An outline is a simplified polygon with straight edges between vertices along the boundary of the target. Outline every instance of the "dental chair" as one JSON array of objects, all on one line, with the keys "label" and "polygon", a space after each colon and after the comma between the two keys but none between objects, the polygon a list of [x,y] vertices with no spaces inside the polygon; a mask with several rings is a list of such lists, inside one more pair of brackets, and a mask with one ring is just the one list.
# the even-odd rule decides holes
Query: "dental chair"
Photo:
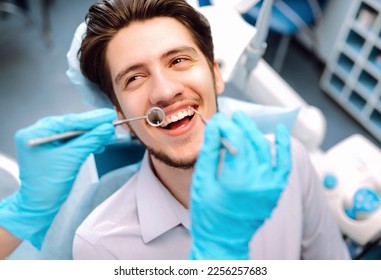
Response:
[{"label": "dental chair", "polygon": [[[145,147],[137,140],[124,140],[122,139],[110,145],[106,146],[105,152],[100,154],[94,155],[95,164],[98,177],[100,178],[104,175],[112,171],[122,167],[134,164],[140,161],[143,157],[145,151]],[[120,156],[124,154],[126,156]]]},{"label": "dental chair", "polygon": [[1,184],[0,193],[0,200],[10,195],[16,191],[19,187],[20,185],[19,174],[19,170],[18,166],[17,161],[9,156],[2,153],[0,153],[0,180]]}]

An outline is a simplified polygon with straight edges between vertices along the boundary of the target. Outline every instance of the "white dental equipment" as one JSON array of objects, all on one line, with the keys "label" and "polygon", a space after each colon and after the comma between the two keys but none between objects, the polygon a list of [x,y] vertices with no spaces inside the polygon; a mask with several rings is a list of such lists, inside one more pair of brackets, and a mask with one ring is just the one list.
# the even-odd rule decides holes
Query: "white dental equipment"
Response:
[{"label": "white dental equipment", "polygon": [[[165,120],[165,112],[161,108],[157,107],[153,107],[148,110],[144,116],[126,119],[114,121],[113,124],[115,126],[138,120],[146,119],[148,124],[154,127],[160,126]],[[74,137],[82,134],[88,132],[88,130],[79,130],[75,131],[71,131],[63,133],[51,135],[49,136],[30,140],[28,143],[29,146],[35,146],[51,142],[53,141],[65,139]]]},{"label": "white dental equipment", "polygon": [[[359,244],[364,245],[371,241],[380,237],[381,233],[381,208],[379,204],[375,205],[381,199],[381,151],[372,143],[361,135],[356,134],[349,137],[328,150],[316,163],[317,170],[323,182],[330,207],[335,215],[342,231],[345,235]],[[347,209],[351,210],[357,208],[362,208],[355,205],[358,192],[365,190],[368,192],[368,198],[364,196],[360,202],[373,204],[368,206],[373,211],[357,211],[356,215],[349,215]],[[369,199],[369,195],[375,196],[373,199]]]},{"label": "white dental equipment", "polygon": [[257,31],[252,39],[245,49],[244,53],[246,60],[245,65],[249,75],[254,68],[255,68],[258,62],[262,57],[267,47],[266,41],[269,29],[273,2],[273,0],[268,0],[263,2],[263,6],[260,10],[256,26]]}]

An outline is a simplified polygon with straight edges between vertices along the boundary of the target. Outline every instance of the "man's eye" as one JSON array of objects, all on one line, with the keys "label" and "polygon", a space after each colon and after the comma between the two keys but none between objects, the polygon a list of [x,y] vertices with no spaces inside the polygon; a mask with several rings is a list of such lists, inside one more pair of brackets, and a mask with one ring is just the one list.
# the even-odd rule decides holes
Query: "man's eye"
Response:
[{"label": "man's eye", "polygon": [[172,63],[174,65],[182,62],[186,60],[186,58],[177,58],[173,60]]},{"label": "man's eye", "polygon": [[141,79],[141,76],[135,75],[136,76],[132,76],[126,79],[126,86],[135,81],[139,79],[140,77]]},{"label": "man's eye", "polygon": [[133,76],[129,78],[128,77],[127,83],[130,83],[138,79],[138,76]]},{"label": "man's eye", "polygon": [[142,77],[142,75],[136,75],[126,78],[124,85],[124,89],[128,89],[129,87],[133,86],[136,81],[141,79]]}]

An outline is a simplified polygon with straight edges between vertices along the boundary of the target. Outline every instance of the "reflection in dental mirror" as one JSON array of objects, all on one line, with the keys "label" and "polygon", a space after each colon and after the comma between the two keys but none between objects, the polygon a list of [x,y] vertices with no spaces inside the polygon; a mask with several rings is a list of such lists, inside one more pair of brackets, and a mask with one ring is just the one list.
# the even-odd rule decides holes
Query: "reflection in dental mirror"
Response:
[{"label": "reflection in dental mirror", "polygon": [[147,117],[147,122],[152,126],[158,126],[162,125],[165,119],[165,113],[162,109],[157,107],[153,107],[148,111],[146,115]]}]

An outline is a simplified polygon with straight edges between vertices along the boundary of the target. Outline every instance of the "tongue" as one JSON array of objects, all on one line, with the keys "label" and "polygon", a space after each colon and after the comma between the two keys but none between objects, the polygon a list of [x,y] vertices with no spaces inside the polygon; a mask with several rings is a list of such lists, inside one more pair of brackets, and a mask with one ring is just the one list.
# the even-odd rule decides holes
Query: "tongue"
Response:
[{"label": "tongue", "polygon": [[190,118],[188,117],[186,117],[180,120],[175,122],[168,125],[168,128],[172,130],[172,129],[176,129],[182,126],[183,126],[187,125],[190,121]]}]

